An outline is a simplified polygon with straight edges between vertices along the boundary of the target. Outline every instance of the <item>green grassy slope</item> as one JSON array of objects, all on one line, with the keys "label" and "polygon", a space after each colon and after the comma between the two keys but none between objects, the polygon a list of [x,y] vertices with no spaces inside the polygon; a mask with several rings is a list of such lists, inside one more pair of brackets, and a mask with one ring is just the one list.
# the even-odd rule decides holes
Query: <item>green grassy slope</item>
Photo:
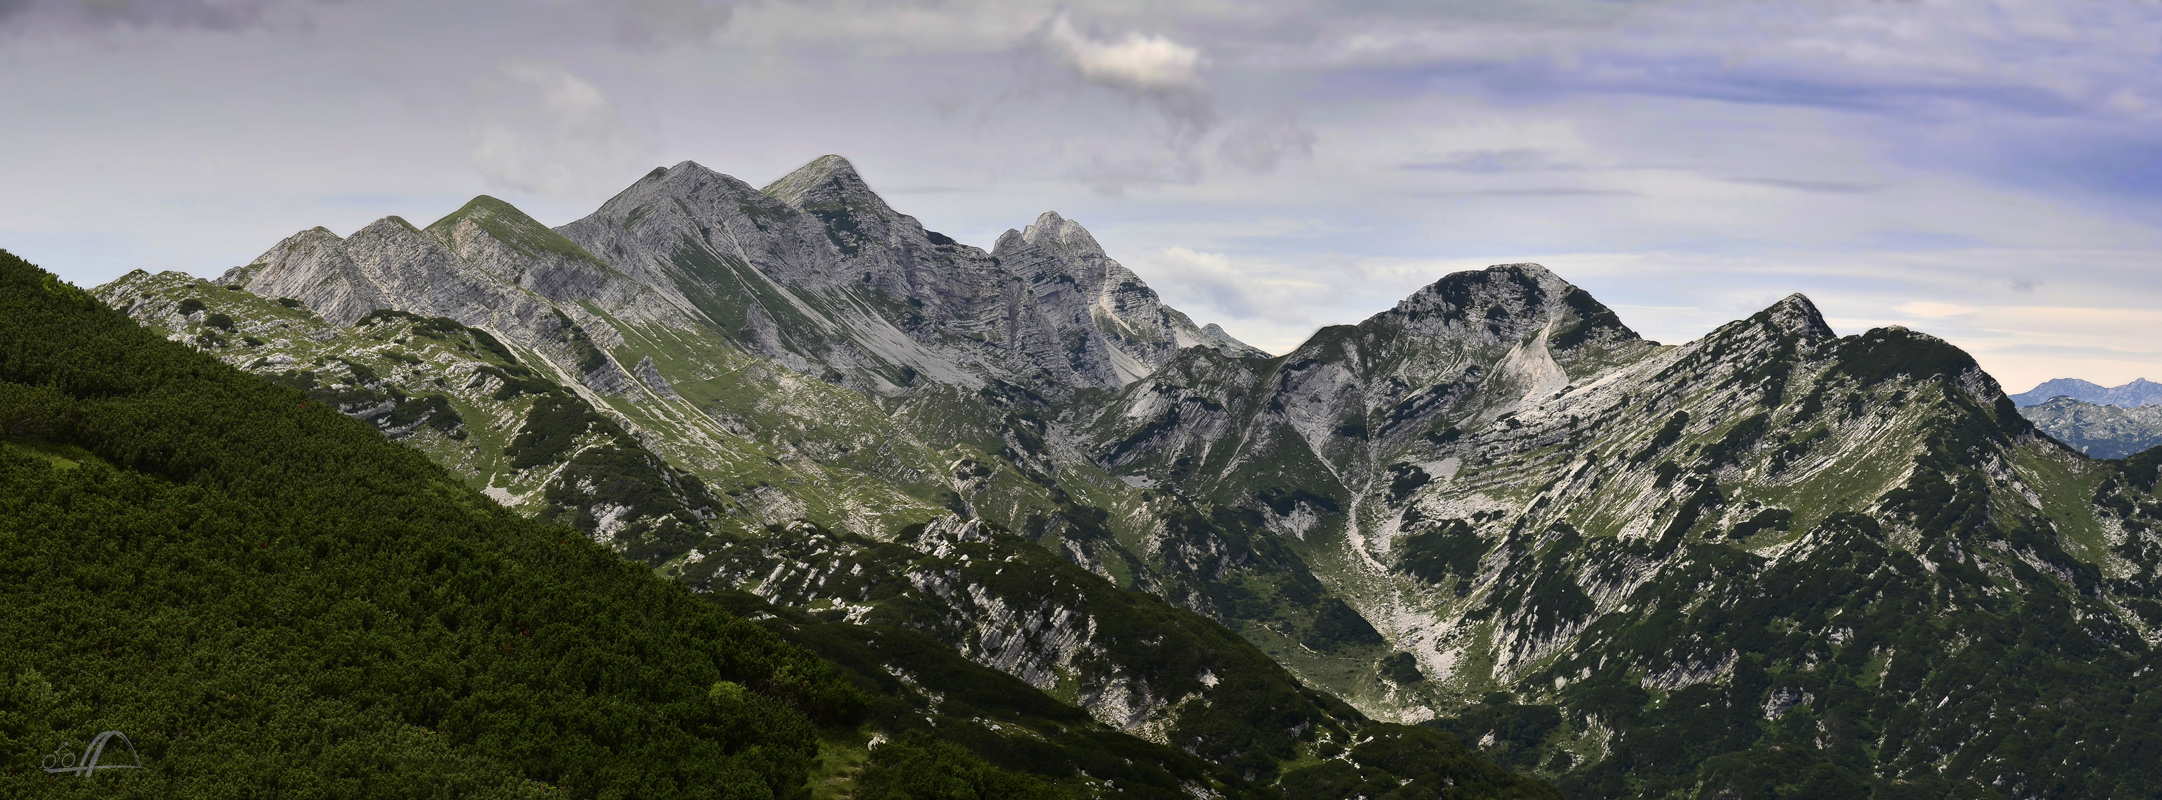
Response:
[{"label": "green grassy slope", "polygon": [[613,418],[600,414],[585,397],[547,378],[547,367],[540,357],[449,319],[384,310],[372,313],[349,328],[332,327],[303,307],[224,288],[178,273],[136,272],[97,289],[100,298],[155,331],[269,380],[304,391],[313,400],[374,423],[381,432],[426,454],[478,491],[543,521],[569,524],[638,561],[659,562],[748,517],[747,509],[710,490],[702,479],[672,466]]}]

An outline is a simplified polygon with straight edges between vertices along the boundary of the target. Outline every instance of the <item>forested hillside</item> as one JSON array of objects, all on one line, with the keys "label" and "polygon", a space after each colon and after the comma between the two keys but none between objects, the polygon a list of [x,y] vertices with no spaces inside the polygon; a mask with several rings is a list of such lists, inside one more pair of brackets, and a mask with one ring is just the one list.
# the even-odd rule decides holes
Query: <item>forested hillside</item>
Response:
[{"label": "forested hillside", "polygon": [[[0,795],[185,798],[247,794],[332,797],[788,797],[805,795],[824,739],[853,732],[874,701],[828,662],[665,582],[568,530],[543,528],[466,489],[421,455],[291,388],[277,387],[156,337],[79,291],[2,252],[0,259],[0,621]],[[42,773],[40,758],[107,729],[125,733],[149,768],[81,780]],[[1001,782],[1051,797],[1042,783],[998,772]],[[954,775],[983,765],[971,757],[953,760]]]},{"label": "forested hillside", "polygon": [[[457,797],[978,798],[1087,796],[1272,797],[1243,773],[1113,729],[1023,683],[971,663],[920,633],[819,621],[725,590],[704,598],[566,527],[548,527],[505,509],[367,422],[344,416],[313,388],[269,383],[159,336],[21,260],[0,252],[0,549],[0,795],[73,797]],[[1448,736],[1375,727],[1356,737],[1365,759],[1329,752],[1369,787],[1409,797],[1541,797],[1547,790],[1479,761]],[[108,729],[126,733],[147,769],[64,778],[42,772],[39,759]],[[1258,772],[1277,775],[1273,753]]]}]

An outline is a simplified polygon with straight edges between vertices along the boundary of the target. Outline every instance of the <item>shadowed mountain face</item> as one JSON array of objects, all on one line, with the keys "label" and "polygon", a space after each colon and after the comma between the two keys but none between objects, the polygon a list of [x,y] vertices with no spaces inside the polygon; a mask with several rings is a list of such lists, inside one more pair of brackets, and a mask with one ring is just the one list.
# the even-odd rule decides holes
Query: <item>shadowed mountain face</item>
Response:
[{"label": "shadowed mountain face", "polygon": [[692,163],[654,171],[587,217],[551,232],[486,198],[421,232],[390,220],[344,238],[304,232],[229,277],[241,290],[140,273],[99,290],[103,300],[234,365],[323,392],[517,509],[563,521],[695,588],[745,592],[832,623],[900,626],[1083,709],[1102,723],[1178,747],[1297,797],[1418,796],[1436,781],[1393,754],[1439,728],[1578,797],[1995,796],[2115,797],[2162,781],[2147,752],[2162,745],[2151,649],[2162,640],[2162,520],[2151,453],[2099,463],[2041,434],[1970,357],[1941,340],[1896,327],[1840,337],[1799,294],[1681,346],[1646,342],[1594,298],[1542,266],[1516,263],[1445,276],[1363,323],[1325,328],[1291,353],[1271,358],[1171,310],[1075,223],[1048,213],[984,250],[956,243],[891,210],[842,159],[827,156],[760,190]]},{"label": "shadowed mountain face", "polygon": [[2040,405],[2058,397],[2068,397],[2087,403],[2118,406],[2124,408],[2162,404],[2162,385],[2141,378],[2117,387],[2104,387],[2084,380],[2061,378],[2046,381],[2031,391],[2010,396],[2019,407],[2026,407]]}]

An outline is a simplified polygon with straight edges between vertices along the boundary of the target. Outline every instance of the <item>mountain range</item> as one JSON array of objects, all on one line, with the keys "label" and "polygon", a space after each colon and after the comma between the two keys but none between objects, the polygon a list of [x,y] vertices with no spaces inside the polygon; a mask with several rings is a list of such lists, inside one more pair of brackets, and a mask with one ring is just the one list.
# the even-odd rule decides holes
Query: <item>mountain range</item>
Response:
[{"label": "mountain range", "polygon": [[2080,379],[2052,379],[2028,392],[2011,396],[2020,411],[2042,431],[2093,458],[2119,459],[2162,444],[2162,385],[2141,379],[2116,387],[2103,387]]},{"label": "mountain range", "polygon": [[2086,402],[2065,395],[2043,403],[2022,408],[2020,413],[2048,434],[2087,455],[2101,459],[2121,459],[2162,445],[2162,405],[2140,405],[2127,407]]},{"label": "mountain range", "polygon": [[1646,341],[1592,296],[1541,265],[1511,264],[1444,276],[1365,322],[1324,328],[1290,353],[1273,357],[1171,308],[1076,223],[1049,212],[982,249],[959,243],[888,207],[844,159],[827,155],[760,189],[689,162],[651,172],[584,218],[554,229],[485,196],[423,229],[391,216],[342,238],[322,228],[298,233],[214,282],[138,271],[94,292],[150,330],[371,424],[508,508],[572,529],[696,592],[728,601],[802,645],[908,685],[909,671],[875,666],[894,651],[838,645],[901,631],[1083,711],[1097,724],[1222,767],[1222,786],[1251,784],[1297,797],[1411,797],[1453,778],[1419,772],[1457,740],[1572,797],[2149,797],[2162,731],[2152,661],[2162,625],[2162,516],[2155,451],[2099,462],[2039,431],[1987,373],[1950,343],[1897,327],[1839,336],[1800,294],[1681,346]]},{"label": "mountain range", "polygon": [[[202,354],[214,331],[251,326],[217,310],[187,344],[167,340],[79,290],[0,250],[0,576],[0,796],[198,798],[253,793],[353,798],[542,797],[1038,800],[1073,797],[1340,797],[1306,768],[1321,759],[1355,768],[1358,793],[1407,797],[1550,798],[1552,789],[1481,760],[1444,732],[1368,720],[1232,641],[1232,634],[1144,594],[1113,593],[1121,620],[1148,638],[1101,637],[1167,662],[1150,674],[1203,669],[1224,692],[1267,703],[1265,715],[1186,708],[1195,746],[1233,750],[1221,762],[1121,731],[1015,677],[968,660],[925,632],[894,624],[844,624],[732,589],[695,592],[562,525],[543,524],[503,508],[454,472],[389,438],[472,437],[450,403],[385,393],[356,407],[354,389],[264,380]],[[495,351],[494,338],[448,321],[386,317],[411,335]],[[1297,759],[1238,752],[1258,740],[1304,753]],[[961,545],[963,566],[983,548]]]},{"label": "mountain range", "polygon": [[2040,405],[2058,397],[2068,397],[2087,403],[2118,406],[2124,408],[2162,404],[2162,385],[2141,378],[2117,387],[2105,387],[2080,379],[2060,378],[2046,381],[2027,392],[2010,396],[2019,407],[2027,407]]}]

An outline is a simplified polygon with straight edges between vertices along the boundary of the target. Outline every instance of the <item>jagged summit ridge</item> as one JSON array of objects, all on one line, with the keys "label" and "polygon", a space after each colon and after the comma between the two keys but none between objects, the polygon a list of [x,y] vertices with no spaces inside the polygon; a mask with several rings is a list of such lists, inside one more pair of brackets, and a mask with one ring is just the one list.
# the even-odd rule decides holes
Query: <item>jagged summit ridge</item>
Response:
[{"label": "jagged summit ridge", "polygon": [[1152,371],[1185,347],[1210,347],[1241,355],[1261,355],[1220,330],[1208,333],[1158,298],[1137,276],[1109,258],[1083,226],[1049,212],[992,254],[931,231],[885,204],[844,157],[824,155],[761,189],[688,160],[649,172],[582,219],[552,230],[498,197],[480,196],[423,230],[391,216],[342,239],[322,230],[291,237],[227,279],[269,296],[295,298],[336,325],[347,325],[380,308],[444,317],[497,332],[519,345],[557,353],[571,371],[604,374],[602,392],[634,390],[628,364],[613,364],[604,351],[622,341],[623,324],[704,328],[754,355],[873,394],[904,395],[920,382],[971,387],[1004,381],[1059,395],[1078,387],[1116,388]]},{"label": "jagged summit ridge", "polygon": [[622,340],[614,325],[596,314],[594,309],[621,319],[660,321],[679,319],[681,309],[503,201],[483,195],[422,231],[396,216],[385,217],[341,239],[320,227],[289,237],[247,265],[227,272],[220,281],[263,296],[295,299],[334,326],[349,327],[378,309],[448,318],[487,331],[549,357],[575,382],[603,393],[618,393],[632,386],[624,369],[596,353]]},{"label": "jagged summit ridge", "polygon": [[1001,256],[1017,247],[1034,246],[1052,249],[1074,257],[1106,257],[1106,252],[1088,231],[1079,223],[1064,217],[1054,210],[1047,210],[1038,216],[1036,220],[1020,230],[1009,229],[997,239],[992,251],[993,256]]}]

